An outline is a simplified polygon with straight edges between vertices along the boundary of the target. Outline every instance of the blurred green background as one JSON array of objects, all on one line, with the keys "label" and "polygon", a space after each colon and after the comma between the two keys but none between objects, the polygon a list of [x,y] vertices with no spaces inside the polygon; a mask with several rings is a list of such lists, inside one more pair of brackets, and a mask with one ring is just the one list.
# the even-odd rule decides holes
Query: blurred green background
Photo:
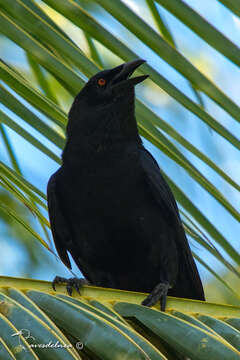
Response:
[{"label": "blurred green background", "polygon": [[[38,204],[38,208],[43,218],[38,216],[34,194],[46,204],[45,200],[29,187],[31,183],[45,195],[47,182],[51,174],[58,168],[63,144],[66,115],[77,92],[96,67],[109,68],[135,57],[119,45],[117,39],[166,79],[166,83],[155,75],[136,88],[137,98],[152,112],[143,113],[139,110],[137,114],[145,145],[152,153],[165,173],[189,199],[196,208],[191,207],[173,187],[179,206],[187,216],[182,215],[189,232],[191,247],[198,259],[197,263],[209,301],[239,304],[238,292],[239,284],[239,203],[240,147],[239,143],[240,117],[239,105],[240,75],[237,59],[240,36],[240,22],[238,10],[225,7],[222,1],[213,0],[207,3],[199,0],[184,1],[192,8],[179,8],[173,0],[173,9],[166,7],[166,1],[130,0],[111,2],[70,0],[57,2],[51,1],[16,0],[8,3],[0,1],[0,161],[29,182],[27,186],[29,193],[6,174],[6,168],[0,167],[0,247],[1,251],[0,274],[50,280],[56,275],[70,277],[70,273],[52,252],[55,252],[49,229],[45,221],[48,217],[46,208]],[[10,73],[37,93],[38,105],[27,94],[26,89],[16,89],[14,81],[10,81]],[[34,142],[21,133],[23,128],[56,156],[56,161],[38,148]],[[41,111],[40,93],[52,110],[52,117]],[[189,100],[191,104],[198,104],[194,114],[194,105],[187,108],[179,100],[182,95],[182,102]],[[51,252],[38,241],[36,233],[50,246]],[[220,171],[206,164],[206,155]],[[102,27],[97,32],[89,15]],[[51,58],[47,57],[48,52],[60,65],[55,69]],[[55,42],[52,32],[62,40],[59,45]],[[199,34],[191,30],[192,22],[196,25]],[[81,275],[74,264],[73,271],[77,276]],[[231,39],[231,43],[225,43],[221,37]],[[191,143],[199,153],[185,145]],[[77,11],[85,15],[86,19],[79,17]],[[106,34],[114,35],[115,43]],[[16,123],[22,130],[14,130]],[[173,97],[176,88],[180,94]],[[37,44],[35,49],[29,39]],[[205,122],[196,112],[201,112]],[[193,209],[198,209],[205,219]],[[208,83],[215,84],[212,89]],[[15,124],[11,126],[8,118]]]}]

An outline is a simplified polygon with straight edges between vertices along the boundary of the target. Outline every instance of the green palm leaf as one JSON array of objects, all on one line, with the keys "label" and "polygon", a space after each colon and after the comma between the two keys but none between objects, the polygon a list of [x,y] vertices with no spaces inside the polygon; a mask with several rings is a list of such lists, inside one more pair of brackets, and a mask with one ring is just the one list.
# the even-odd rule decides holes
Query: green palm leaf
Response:
[{"label": "green palm leaf", "polygon": [[[50,282],[2,277],[0,281],[0,335],[5,343],[3,348],[6,352],[16,353],[16,347],[23,358],[24,351],[29,350],[26,359],[38,358],[45,359],[93,359],[97,358],[106,359],[152,359],[163,360],[180,359],[183,355],[199,360],[205,360],[210,354],[212,359],[222,358],[227,359],[240,359],[239,349],[240,343],[239,338],[240,308],[236,307],[206,303],[198,301],[172,298],[168,298],[166,313],[159,311],[159,303],[152,309],[138,305],[146,295],[144,294],[84,286],[80,296],[74,293],[72,298],[67,295],[64,286],[60,286],[61,292],[53,292]],[[46,340],[50,344],[59,344],[58,349],[52,347],[45,349],[37,344],[46,344]]]},{"label": "green palm leaf", "polygon": [[[175,32],[171,31],[161,9],[167,10],[224,57],[239,67],[240,48],[183,1],[145,0],[151,17],[149,22],[131,9],[126,1],[91,0],[87,2],[78,0],[44,0],[40,2],[33,0],[18,0],[10,1],[0,0],[0,33],[23,50],[27,59],[27,70],[19,69],[7,60],[0,59],[0,102],[4,107],[0,109],[0,132],[11,166],[5,161],[0,161],[0,186],[15,202],[24,204],[31,216],[26,219],[17,208],[11,208],[7,202],[0,203],[0,214],[11,218],[27,230],[30,235],[49,249],[46,195],[22,171],[22,158],[16,151],[8,135],[9,128],[44,155],[46,159],[61,165],[59,153],[64,147],[67,116],[61,96],[63,91],[70,102],[90,77],[106,65],[108,56],[118,57],[118,62],[132,60],[140,56],[140,52],[127,44],[123,34],[117,36],[100,21],[97,13],[98,9],[104,14],[111,15],[132,37],[182,75],[189,83],[196,96],[196,102],[161,74],[161,70],[146,63],[141,68],[141,73],[150,75],[150,80],[146,86],[154,86],[163,90],[181,106],[181,110],[194,116],[194,122],[201,121],[209,127],[235,151],[240,149],[239,136],[208,110],[205,99],[211,99],[217,107],[232,117],[234,125],[240,120],[240,110],[238,104],[195,66],[178,47]],[[168,308],[173,307],[174,312],[162,314],[155,310],[145,309],[138,306],[144,296],[84,287],[81,300],[51,293],[48,284],[39,284],[27,283],[28,292],[15,281],[5,279],[9,289],[1,290],[1,301],[14,307],[14,317],[8,319],[0,304],[0,328],[5,330],[6,337],[0,337],[0,358],[45,358],[46,353],[35,351],[22,336],[21,341],[28,350],[27,355],[23,352],[16,352],[16,338],[7,336],[14,330],[19,329],[19,324],[13,318],[27,319],[42,340],[50,332],[54,339],[74,345],[79,337],[86,340],[85,351],[77,351],[73,346],[61,353],[49,353],[50,358],[88,359],[111,358],[105,344],[111,339],[115,358],[124,358],[124,349],[129,349],[128,358],[179,359],[183,356],[204,359],[213,348],[212,360],[221,353],[228,359],[239,358],[239,309],[196,302],[168,299]],[[240,191],[240,184],[213,159],[211,153],[205,153],[176,128],[158,114],[152,106],[144,102],[140,94],[136,101],[136,115],[141,135],[188,173],[192,184],[198,184],[222,206],[222,211],[239,222],[240,217],[239,210],[206,173],[195,165],[194,156],[205,166],[220,177],[232,189]],[[236,277],[240,277],[240,258],[239,253],[217,226],[197,207],[187,193],[179,185],[175,177],[164,174],[181,208],[186,231],[197,246],[210,254]],[[88,49],[78,46],[63,26],[56,22],[55,14],[59,14],[84,36]],[[233,286],[226,280],[200,255],[194,252],[195,258],[238,299],[238,295]],[[240,8],[236,1],[218,0],[233,14],[239,16]],[[44,231],[39,235],[31,219],[33,214],[37,217]],[[59,316],[64,312],[77,321],[67,324],[67,318]],[[152,317],[166,326],[154,328]],[[184,334],[189,331],[193,335],[183,344]],[[83,327],[76,334],[77,323],[82,323]],[[174,336],[174,328],[178,329],[179,339]],[[51,89],[53,80],[58,88]],[[97,6],[95,11],[91,11],[91,6]],[[196,351],[196,341],[201,345]],[[16,286],[19,290],[10,289]]]}]

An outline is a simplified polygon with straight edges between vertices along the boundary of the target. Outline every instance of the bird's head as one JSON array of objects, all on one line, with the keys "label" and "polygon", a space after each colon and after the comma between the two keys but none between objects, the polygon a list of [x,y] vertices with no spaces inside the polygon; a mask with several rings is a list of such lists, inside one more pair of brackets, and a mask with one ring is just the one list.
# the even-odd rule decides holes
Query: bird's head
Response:
[{"label": "bird's head", "polygon": [[81,100],[86,101],[90,106],[101,107],[109,105],[115,103],[123,98],[130,98],[134,96],[134,86],[139,83],[145,80],[149,76],[147,75],[129,78],[133,73],[139,66],[145,62],[145,60],[139,59],[118,66],[112,69],[105,70],[98,73],[91,78],[89,80],[81,91],[77,97]]},{"label": "bird's head", "polygon": [[91,137],[91,141],[95,141],[99,142],[106,141],[116,142],[118,138],[130,137],[134,133],[138,135],[136,122],[134,114],[134,89],[135,85],[145,80],[149,75],[145,75],[134,77],[130,77],[133,73],[145,60],[138,59],[118,66],[112,69],[102,71],[93,76],[89,80],[76,97],[69,113],[69,120],[67,128],[67,133],[69,141],[74,137],[77,142],[76,136],[86,137]]}]

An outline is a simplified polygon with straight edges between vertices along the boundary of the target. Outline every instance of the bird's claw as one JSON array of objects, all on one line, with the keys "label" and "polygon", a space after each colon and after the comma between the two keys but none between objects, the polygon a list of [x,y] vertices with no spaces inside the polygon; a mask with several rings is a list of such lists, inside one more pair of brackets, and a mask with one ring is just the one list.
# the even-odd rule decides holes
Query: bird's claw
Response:
[{"label": "bird's claw", "polygon": [[169,288],[171,288],[170,284],[168,283],[159,283],[148,296],[147,298],[143,300],[142,305],[150,307],[156,304],[156,302],[160,300],[161,307],[161,311],[165,311],[166,303],[166,299]]},{"label": "bird's claw", "polygon": [[65,283],[67,292],[71,297],[74,288],[80,295],[80,290],[83,285],[89,285],[89,283],[86,279],[80,278],[75,278],[77,277],[67,279],[67,278],[56,276],[52,282],[52,287],[55,292],[56,290],[55,285]]}]

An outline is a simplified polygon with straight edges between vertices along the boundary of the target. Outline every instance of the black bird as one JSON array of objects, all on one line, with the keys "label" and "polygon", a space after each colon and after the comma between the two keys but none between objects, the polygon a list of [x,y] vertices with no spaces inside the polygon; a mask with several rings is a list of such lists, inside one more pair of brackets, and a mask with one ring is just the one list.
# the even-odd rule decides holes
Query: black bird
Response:
[{"label": "black bird", "polygon": [[[76,97],[70,110],[67,128],[67,141],[62,157],[63,163],[59,170],[51,176],[48,185],[48,201],[50,221],[57,252],[65,265],[71,269],[68,253],[69,252],[88,282],[92,285],[151,293],[143,302],[143,305],[152,306],[160,299],[161,309],[165,309],[166,295],[185,298],[204,300],[203,288],[180,218],[174,197],[160,170],[156,161],[144,147],[140,138],[135,117],[134,86],[149,76],[128,77],[145,61],[139,59],[99,73],[92,77]],[[82,283],[82,279],[68,279],[56,277],[53,282],[53,287],[60,282],[66,282],[70,295],[74,286],[78,291]]]}]

